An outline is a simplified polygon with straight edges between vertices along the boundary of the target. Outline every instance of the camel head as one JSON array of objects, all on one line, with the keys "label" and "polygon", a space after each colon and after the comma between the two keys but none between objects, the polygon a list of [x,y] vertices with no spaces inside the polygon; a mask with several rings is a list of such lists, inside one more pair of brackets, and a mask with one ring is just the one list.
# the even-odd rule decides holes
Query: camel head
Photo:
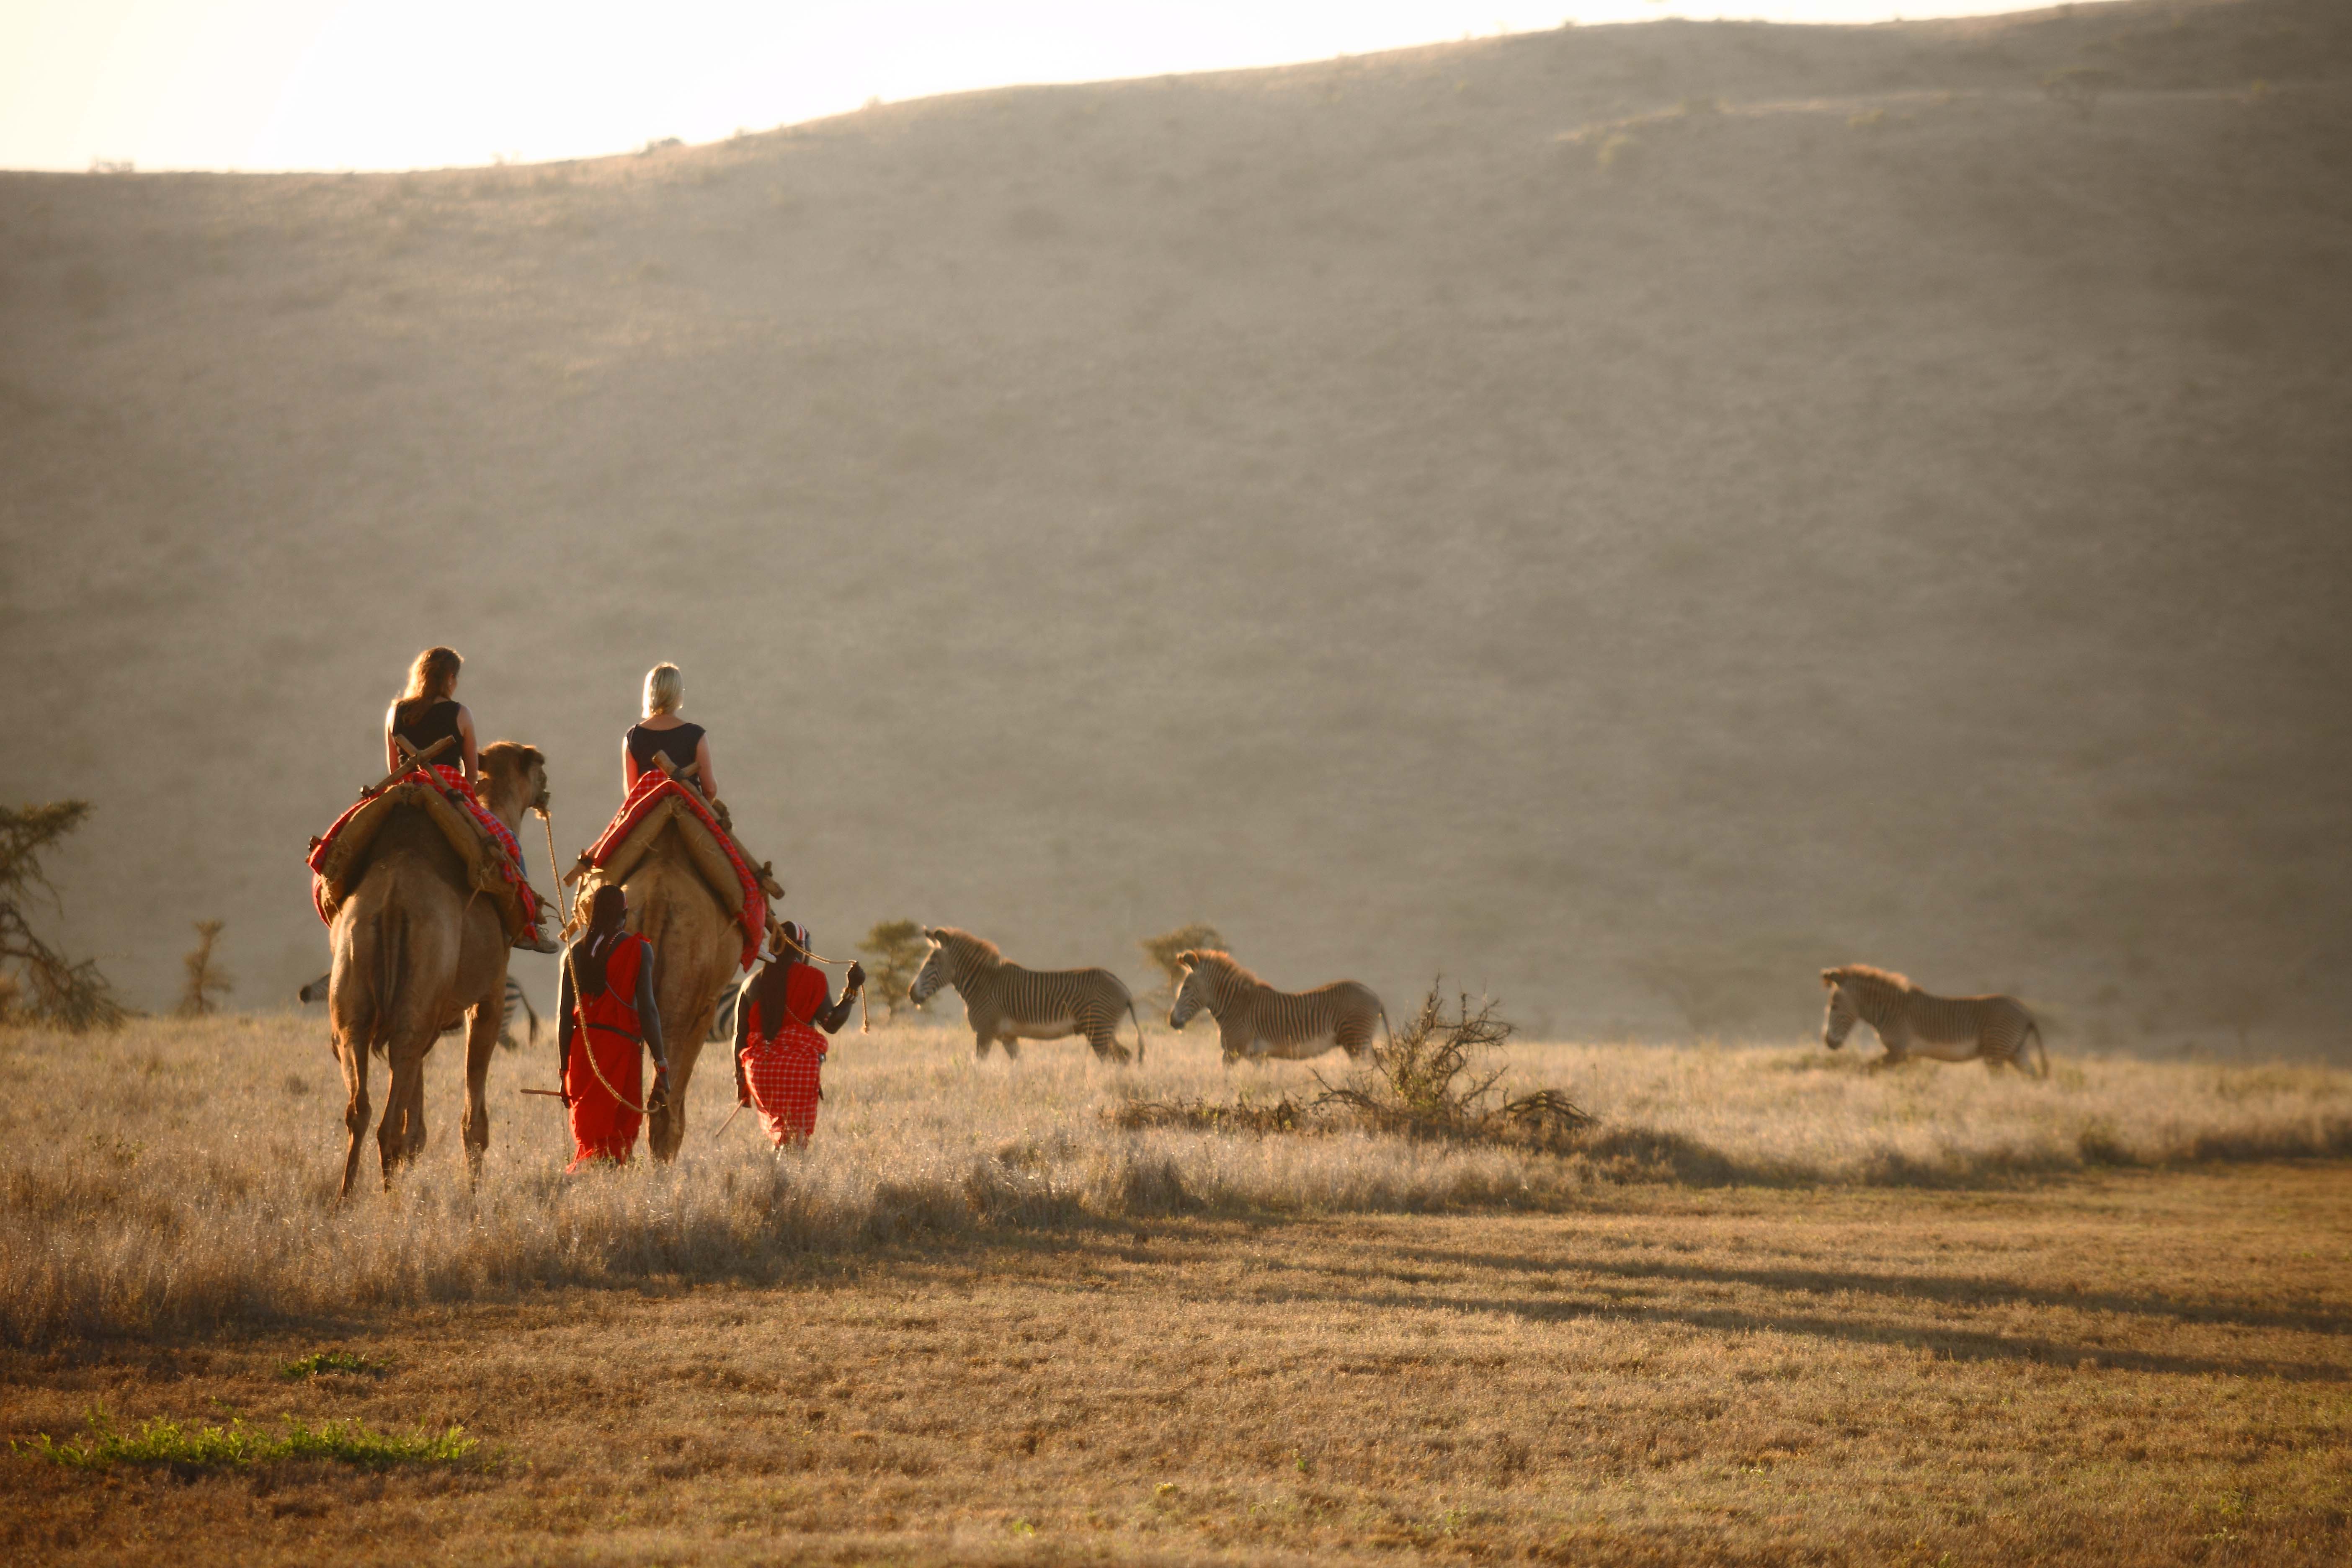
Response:
[{"label": "camel head", "polygon": [[493,815],[513,826],[526,811],[546,811],[550,803],[544,756],[534,746],[502,739],[480,750],[479,763],[482,776],[481,794],[484,804]]}]

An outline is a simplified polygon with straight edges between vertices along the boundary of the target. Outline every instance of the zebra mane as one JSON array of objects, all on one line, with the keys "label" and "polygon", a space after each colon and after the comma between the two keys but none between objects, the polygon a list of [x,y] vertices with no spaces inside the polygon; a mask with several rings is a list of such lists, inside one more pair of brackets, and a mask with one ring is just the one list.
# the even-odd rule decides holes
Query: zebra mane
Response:
[{"label": "zebra mane", "polygon": [[1833,983],[1851,986],[1861,993],[1892,996],[1909,993],[1917,989],[1908,978],[1901,973],[1865,964],[1848,964],[1823,971],[1824,977]]},{"label": "zebra mane", "polygon": [[944,948],[953,949],[964,955],[978,959],[989,965],[999,965],[1004,962],[1000,949],[992,942],[960,929],[943,926],[932,928],[932,938]]},{"label": "zebra mane", "polygon": [[1265,984],[1255,973],[1241,964],[1223,950],[1204,949],[1194,952],[1194,967],[1216,971],[1228,981],[1244,984]]}]

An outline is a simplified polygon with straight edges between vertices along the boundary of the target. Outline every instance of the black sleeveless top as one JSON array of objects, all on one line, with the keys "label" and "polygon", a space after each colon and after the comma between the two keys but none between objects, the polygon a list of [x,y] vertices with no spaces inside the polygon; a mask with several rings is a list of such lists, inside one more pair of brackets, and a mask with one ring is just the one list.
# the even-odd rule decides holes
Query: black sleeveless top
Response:
[{"label": "black sleeveless top", "polygon": [[678,773],[688,773],[695,765],[698,744],[707,732],[704,727],[687,721],[668,730],[651,730],[641,724],[632,726],[625,736],[628,751],[641,773],[660,772],[655,761],[656,754],[666,755]]},{"label": "black sleeveless top", "polygon": [[463,770],[462,744],[457,723],[460,704],[453,700],[443,700],[417,711],[415,704],[404,703],[395,710],[393,732],[421,752],[446,738],[457,742],[444,749],[433,761],[433,764]]}]

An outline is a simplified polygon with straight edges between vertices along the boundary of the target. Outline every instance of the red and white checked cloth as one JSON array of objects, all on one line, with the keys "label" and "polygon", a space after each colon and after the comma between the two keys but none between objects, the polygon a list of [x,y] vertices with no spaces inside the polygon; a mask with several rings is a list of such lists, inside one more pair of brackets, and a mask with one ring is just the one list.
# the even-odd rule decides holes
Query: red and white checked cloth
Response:
[{"label": "red and white checked cloth", "polygon": [[[822,1096],[821,1069],[828,1050],[824,1037],[810,1024],[789,1015],[779,1028],[763,1036],[757,1002],[747,1001],[750,1012],[742,1064],[751,1102],[763,1129],[777,1147],[807,1142],[813,1135]],[[824,1005],[824,979],[820,972],[807,971],[814,975],[817,1006]],[[788,994],[787,1010],[794,999]]]}]

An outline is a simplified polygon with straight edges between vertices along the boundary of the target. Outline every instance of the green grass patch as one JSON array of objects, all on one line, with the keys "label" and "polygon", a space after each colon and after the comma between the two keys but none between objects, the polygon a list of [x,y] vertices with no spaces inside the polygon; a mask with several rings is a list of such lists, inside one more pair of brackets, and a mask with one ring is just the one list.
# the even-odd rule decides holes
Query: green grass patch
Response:
[{"label": "green grass patch", "polygon": [[117,1464],[162,1464],[176,1468],[223,1468],[301,1458],[324,1458],[375,1469],[410,1464],[457,1464],[467,1461],[478,1446],[457,1426],[441,1435],[379,1433],[354,1420],[331,1421],[316,1426],[291,1418],[278,1435],[267,1434],[235,1417],[227,1426],[188,1424],[154,1416],[133,1430],[120,1429],[102,1407],[91,1412],[80,1438],[61,1443],[44,1433],[26,1442],[12,1442],[12,1449],[47,1462],[81,1469],[100,1469]]},{"label": "green grass patch", "polygon": [[295,1381],[332,1373],[380,1375],[389,1370],[389,1363],[348,1350],[320,1351],[281,1366],[278,1375],[285,1380]]}]

